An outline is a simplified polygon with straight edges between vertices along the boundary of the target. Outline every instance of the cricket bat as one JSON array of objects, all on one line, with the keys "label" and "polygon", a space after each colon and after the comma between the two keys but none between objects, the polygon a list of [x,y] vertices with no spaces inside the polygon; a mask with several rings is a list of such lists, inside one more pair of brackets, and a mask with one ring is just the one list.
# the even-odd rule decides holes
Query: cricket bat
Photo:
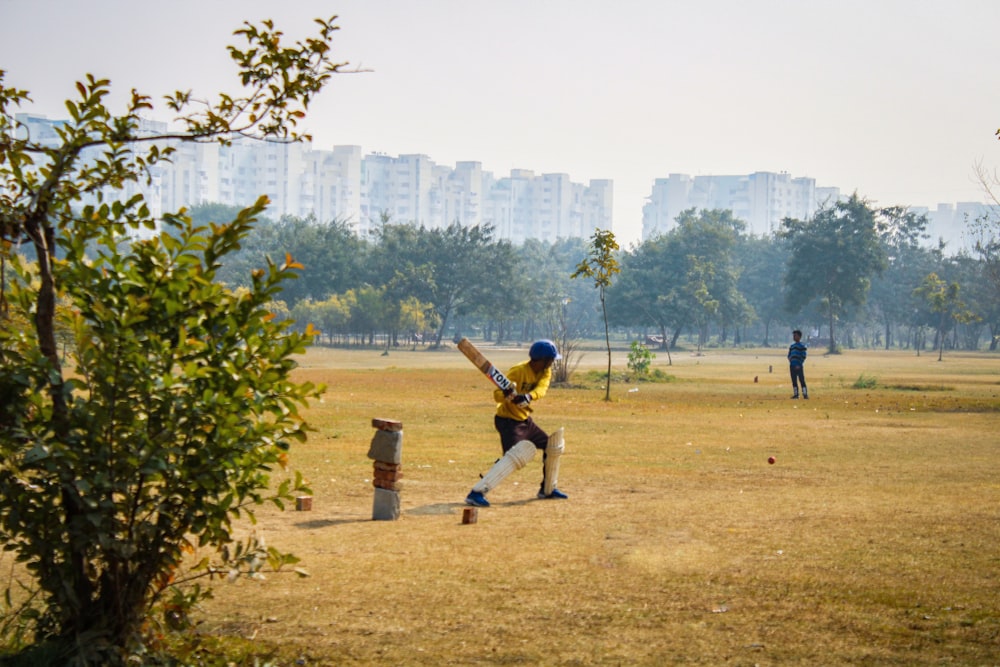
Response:
[{"label": "cricket bat", "polygon": [[502,390],[507,391],[507,389],[516,390],[515,383],[508,379],[500,369],[495,366],[466,338],[463,337],[458,343],[457,346],[470,361],[491,381]]}]

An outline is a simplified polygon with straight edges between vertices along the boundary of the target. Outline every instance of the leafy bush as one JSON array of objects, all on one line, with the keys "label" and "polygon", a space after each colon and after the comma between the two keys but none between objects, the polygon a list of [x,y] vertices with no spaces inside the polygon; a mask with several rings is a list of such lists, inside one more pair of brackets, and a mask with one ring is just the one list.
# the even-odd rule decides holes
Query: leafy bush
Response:
[{"label": "leafy bush", "polygon": [[[27,92],[3,87],[0,73],[0,265],[14,274],[2,280],[0,342],[0,543],[30,580],[13,579],[1,606],[8,645],[28,644],[19,659],[26,664],[120,665],[138,660],[149,665],[162,629],[184,629],[190,608],[209,593],[193,580],[279,569],[296,561],[252,536],[239,543],[233,539],[232,522],[266,501],[280,506],[306,487],[299,474],[276,482],[270,475],[286,465],[289,443],[305,439],[306,427],[298,411],[323,388],[290,380],[296,357],[311,342],[314,331],[296,332],[268,308],[283,284],[302,268],[290,256],[252,272],[250,287],[237,292],[224,287],[217,277],[221,259],[237,249],[268,202],[264,196],[227,224],[196,225],[182,212],[155,220],[139,195],[127,199],[123,189],[174,150],[140,131],[140,113],[152,105],[134,91],[126,115],[114,117],[104,105],[109,82],[91,77],[78,85],[79,99],[66,102],[70,118],[59,126],[56,144],[34,142],[12,111],[29,97]],[[302,109],[336,69],[327,56],[334,25],[320,20],[320,36],[286,50],[269,22],[237,32],[250,43],[246,52],[230,47],[249,92],[245,100],[223,96],[216,107],[204,106],[182,118],[188,131],[170,136],[190,141],[227,141],[232,132],[290,140]],[[178,93],[167,102],[178,113],[192,103],[189,94]],[[185,571],[181,568],[197,547],[211,553]],[[138,230],[155,230],[158,221],[163,229],[149,240],[135,240]]]}]

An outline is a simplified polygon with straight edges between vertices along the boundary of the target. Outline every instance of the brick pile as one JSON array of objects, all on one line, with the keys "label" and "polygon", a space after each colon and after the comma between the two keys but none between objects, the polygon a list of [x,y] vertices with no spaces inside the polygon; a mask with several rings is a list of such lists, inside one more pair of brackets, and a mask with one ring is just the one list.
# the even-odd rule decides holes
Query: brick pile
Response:
[{"label": "brick pile", "polygon": [[376,430],[367,456],[374,461],[374,484],[373,520],[397,520],[400,515],[399,481],[402,477],[401,455],[403,431],[401,422],[393,420],[376,418],[372,420],[372,425]]}]

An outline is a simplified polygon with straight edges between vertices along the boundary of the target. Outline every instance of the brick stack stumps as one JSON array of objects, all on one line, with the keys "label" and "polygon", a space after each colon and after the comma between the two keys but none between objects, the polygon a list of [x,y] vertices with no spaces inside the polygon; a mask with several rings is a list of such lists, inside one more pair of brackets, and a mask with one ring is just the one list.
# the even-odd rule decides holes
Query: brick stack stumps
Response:
[{"label": "brick stack stumps", "polygon": [[374,461],[374,484],[373,520],[397,520],[400,515],[399,481],[402,477],[401,467],[402,431],[402,422],[393,420],[376,418],[372,420],[372,425],[376,430],[367,456]]}]

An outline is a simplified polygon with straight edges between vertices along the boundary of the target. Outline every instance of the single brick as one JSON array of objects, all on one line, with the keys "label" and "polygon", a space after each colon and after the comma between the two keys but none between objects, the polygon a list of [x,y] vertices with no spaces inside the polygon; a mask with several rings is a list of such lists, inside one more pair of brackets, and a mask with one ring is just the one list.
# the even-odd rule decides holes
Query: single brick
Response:
[{"label": "single brick", "polygon": [[378,418],[373,418],[372,422],[372,426],[378,430],[391,431],[402,431],[402,425],[401,421]]},{"label": "single brick", "polygon": [[403,477],[402,473],[399,471],[385,471],[376,469],[374,472],[374,480],[393,481],[397,481]]},{"label": "single brick", "polygon": [[394,491],[400,491],[399,486],[395,480],[390,480],[374,479],[373,482],[373,486],[378,489],[384,489]]}]

